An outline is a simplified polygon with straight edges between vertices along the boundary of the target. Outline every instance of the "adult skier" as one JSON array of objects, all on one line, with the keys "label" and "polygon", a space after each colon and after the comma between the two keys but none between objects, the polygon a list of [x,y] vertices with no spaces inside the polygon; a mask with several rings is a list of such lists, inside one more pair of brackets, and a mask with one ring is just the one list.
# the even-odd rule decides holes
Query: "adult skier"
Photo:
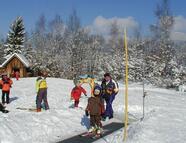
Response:
[{"label": "adult skier", "polygon": [[103,120],[106,120],[108,117],[109,119],[113,118],[113,111],[112,104],[119,90],[118,83],[112,79],[111,75],[109,74],[111,73],[105,73],[104,76],[104,80],[103,78],[101,86],[102,88],[102,93],[103,91],[102,97],[106,102],[106,109],[102,117],[103,117]]}]

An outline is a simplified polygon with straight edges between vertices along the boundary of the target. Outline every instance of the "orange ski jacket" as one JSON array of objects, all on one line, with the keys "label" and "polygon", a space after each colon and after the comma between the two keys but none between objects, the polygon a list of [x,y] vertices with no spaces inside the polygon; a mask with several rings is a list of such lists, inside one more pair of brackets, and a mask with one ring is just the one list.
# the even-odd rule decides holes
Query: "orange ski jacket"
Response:
[{"label": "orange ski jacket", "polygon": [[2,87],[2,91],[10,91],[11,86],[13,83],[13,81],[12,80],[8,78],[7,80],[0,80],[0,84]]}]

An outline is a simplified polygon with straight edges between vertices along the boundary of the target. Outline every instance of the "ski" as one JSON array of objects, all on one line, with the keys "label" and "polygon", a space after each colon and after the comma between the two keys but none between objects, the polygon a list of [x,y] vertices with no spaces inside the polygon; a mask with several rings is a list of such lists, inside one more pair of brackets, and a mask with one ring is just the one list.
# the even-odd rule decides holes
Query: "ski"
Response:
[{"label": "ski", "polygon": [[71,109],[79,109],[84,110],[84,108],[80,106],[76,107],[73,106],[75,105],[72,105],[68,107]]},{"label": "ski", "polygon": [[102,131],[102,133],[100,134],[95,133],[97,132],[86,132],[79,135],[81,137],[88,137],[92,139],[96,139],[102,137],[105,132],[106,131]]},{"label": "ski", "polygon": [[103,137],[103,135],[109,130],[104,130],[99,134],[96,134],[90,138],[94,139],[97,139]]},{"label": "ski", "polygon": [[86,132],[80,135],[82,137],[90,137],[95,135],[95,133],[93,132]]},{"label": "ski", "polygon": [[32,108],[34,109],[31,108],[29,109],[28,110],[28,111],[35,112],[37,112],[37,109]]},{"label": "ski", "polygon": [[97,139],[102,137],[102,134],[97,134],[91,137],[93,139]]},{"label": "ski", "polygon": [[22,107],[18,107],[15,109],[23,110],[32,111],[33,112],[37,112],[37,109],[35,108],[26,108]]},{"label": "ski", "polygon": [[9,113],[9,111],[4,109],[5,110],[1,110],[2,113]]},{"label": "ski", "polygon": [[5,109],[6,107],[2,104],[0,102],[0,111],[3,113],[8,113],[9,111]]}]

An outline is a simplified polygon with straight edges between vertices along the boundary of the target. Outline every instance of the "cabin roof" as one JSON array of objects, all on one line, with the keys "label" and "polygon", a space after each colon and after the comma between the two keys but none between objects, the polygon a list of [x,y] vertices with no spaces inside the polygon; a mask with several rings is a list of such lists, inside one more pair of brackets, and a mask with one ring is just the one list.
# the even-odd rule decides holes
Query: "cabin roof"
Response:
[{"label": "cabin roof", "polygon": [[16,57],[23,63],[25,67],[29,67],[29,63],[27,59],[22,55],[17,53],[15,53],[11,55],[6,57],[5,61],[0,65],[0,67],[3,67],[8,64],[10,60],[11,60],[15,57]]}]

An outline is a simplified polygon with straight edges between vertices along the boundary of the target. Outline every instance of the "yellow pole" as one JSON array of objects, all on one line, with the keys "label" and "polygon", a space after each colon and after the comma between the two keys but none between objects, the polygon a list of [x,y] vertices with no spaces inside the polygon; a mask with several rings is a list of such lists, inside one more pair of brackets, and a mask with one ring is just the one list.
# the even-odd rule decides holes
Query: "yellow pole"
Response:
[{"label": "yellow pole", "polygon": [[127,33],[125,28],[124,37],[124,42],[125,56],[125,114],[124,129],[124,141],[126,141],[127,137],[127,132],[128,118],[128,54],[127,39]]}]

